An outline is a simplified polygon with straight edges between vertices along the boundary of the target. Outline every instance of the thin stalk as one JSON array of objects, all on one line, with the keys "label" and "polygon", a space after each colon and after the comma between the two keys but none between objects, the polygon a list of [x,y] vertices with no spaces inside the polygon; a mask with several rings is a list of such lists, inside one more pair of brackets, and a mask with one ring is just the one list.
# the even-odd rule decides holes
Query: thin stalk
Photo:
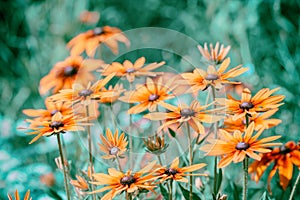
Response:
[{"label": "thin stalk", "polygon": [[64,178],[64,182],[67,198],[67,200],[70,200],[70,195],[68,185],[68,178],[66,172],[66,168],[64,162],[65,161],[63,153],[61,141],[60,136],[60,134],[57,134],[57,139],[59,150],[61,160],[63,169]]},{"label": "thin stalk", "polygon": [[[186,124],[188,137],[189,153],[189,164],[191,167],[193,160],[193,153],[192,148],[191,133],[190,128],[187,122]],[[193,198],[193,193],[192,195],[193,189],[193,181],[192,172],[188,173],[190,174],[189,179],[190,179],[189,182],[189,199],[192,200]]]},{"label": "thin stalk", "polygon": [[[131,134],[133,133],[131,133],[132,129],[132,116],[130,113],[129,118],[129,135],[128,133],[129,139],[129,154],[130,168],[134,167],[133,166],[133,139]],[[129,103],[129,109],[131,109],[133,105],[132,103]],[[130,83],[130,91],[132,91],[132,86],[133,88],[131,81]]]},{"label": "thin stalk", "polygon": [[123,172],[122,171],[122,169],[119,158],[120,157],[116,156],[116,163],[117,161],[119,171]]},{"label": "thin stalk", "polygon": [[247,200],[247,196],[248,190],[247,191],[248,177],[248,162],[249,158],[247,157],[246,156],[243,162],[244,179],[243,190],[243,200]]},{"label": "thin stalk", "polygon": [[109,106],[109,110],[111,114],[112,119],[115,130],[117,127],[116,118],[115,120],[112,106],[108,105]]},{"label": "thin stalk", "polygon": [[292,200],[295,192],[300,179],[300,171],[299,169],[297,178],[294,184],[290,195],[289,200]]},{"label": "thin stalk", "polygon": [[173,198],[173,179],[171,179],[169,183],[169,200],[172,200]]},{"label": "thin stalk", "polygon": [[[93,163],[92,146],[91,137],[91,133],[90,126],[87,126],[88,139],[88,143],[89,159],[89,163],[91,171],[91,176],[89,177],[91,181],[94,181],[92,175],[94,172]],[[84,106],[86,107],[86,111],[87,123],[89,123],[89,109],[88,105]],[[95,200],[96,200],[96,194],[92,194],[92,199]],[[95,189],[93,184],[91,184],[91,190],[94,191]]]},{"label": "thin stalk", "polygon": [[158,160],[160,165],[164,165],[162,163],[161,156],[159,155],[157,155]]}]

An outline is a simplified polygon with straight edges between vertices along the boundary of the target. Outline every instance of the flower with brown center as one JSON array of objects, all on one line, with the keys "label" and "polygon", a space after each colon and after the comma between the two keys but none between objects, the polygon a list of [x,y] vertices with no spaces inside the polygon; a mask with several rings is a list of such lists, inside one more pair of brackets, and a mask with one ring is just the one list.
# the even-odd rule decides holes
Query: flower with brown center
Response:
[{"label": "flower with brown center", "polygon": [[271,152],[262,154],[262,159],[259,161],[254,161],[249,167],[249,173],[252,173],[252,179],[254,179],[257,183],[267,168],[267,167],[274,163],[272,169],[269,173],[268,180],[268,189],[271,193],[270,182],[278,169],[279,174],[280,184],[285,191],[293,175],[293,164],[299,168],[300,168],[300,141],[297,145],[294,141],[289,141],[284,145],[280,147],[273,149]]},{"label": "flower with brown center", "polygon": [[206,106],[201,106],[199,102],[195,100],[190,104],[192,105],[189,106],[184,104],[178,107],[168,104],[164,104],[163,106],[170,111],[165,113],[161,112],[155,112],[147,114],[143,117],[152,120],[166,120],[166,122],[158,129],[161,129],[169,126],[173,124],[178,124],[178,127],[180,127],[182,123],[187,123],[198,133],[203,134],[205,133],[205,129],[202,123],[213,123],[220,120],[224,118],[223,116],[215,115],[214,116],[213,112],[217,112],[221,109],[220,108],[209,110],[207,110],[208,107],[212,105],[213,104],[204,105]]},{"label": "flower with brown center", "polygon": [[[24,198],[24,200],[32,200],[32,197],[30,197],[30,190],[28,190],[25,195]],[[16,190],[14,194],[15,200],[20,200],[20,196],[18,192],[18,190]],[[10,200],[14,200],[12,196],[9,194],[8,195],[8,199]]]},{"label": "flower with brown center", "polygon": [[98,27],[92,30],[89,30],[85,32],[78,35],[68,42],[67,46],[70,50],[70,54],[73,55],[79,55],[83,53],[85,51],[88,56],[93,58],[97,48],[103,43],[115,54],[118,54],[118,42],[124,43],[127,47],[131,44],[130,43],[126,36],[124,35],[120,29],[113,27],[108,26],[104,26],[102,27]]},{"label": "flower with brown center", "polygon": [[151,112],[155,111],[158,105],[163,105],[165,100],[171,99],[175,97],[173,94],[170,94],[172,91],[176,86],[173,81],[173,79],[170,79],[167,83],[163,83],[161,78],[160,77],[156,83],[150,78],[147,78],[146,84],[144,85],[137,85],[135,91],[129,91],[124,93],[126,94],[118,99],[120,100],[129,103],[140,103],[128,109],[128,114],[135,114],[140,113],[148,109]]},{"label": "flower with brown center", "polygon": [[217,64],[221,63],[225,58],[227,55],[231,47],[230,46],[224,47],[223,43],[220,48],[220,45],[218,41],[215,46],[214,48],[212,43],[210,43],[210,52],[207,46],[207,43],[204,43],[204,48],[200,45],[198,45],[198,48],[199,50],[202,55],[206,60],[211,61]]},{"label": "flower with brown center", "polygon": [[107,155],[102,156],[102,158],[107,159],[114,159],[118,157],[122,157],[125,152],[127,151],[127,147],[128,143],[124,133],[121,133],[120,137],[117,129],[113,135],[110,129],[106,129],[106,137],[101,134],[100,133],[100,138],[102,142],[102,144],[99,144],[99,149]]},{"label": "flower with brown center", "polygon": [[269,143],[272,141],[277,139],[282,136],[273,136],[264,138],[258,140],[258,138],[262,133],[264,129],[260,129],[253,137],[254,123],[252,122],[245,131],[244,135],[238,130],[234,131],[233,135],[224,130],[219,130],[220,136],[221,134],[221,139],[210,139],[208,144],[201,147],[200,150],[207,152],[207,156],[223,156],[218,165],[219,169],[225,167],[233,161],[235,163],[240,162],[244,160],[246,156],[248,156],[256,160],[261,160],[261,156],[255,153],[257,152],[262,153],[266,153],[272,151],[268,147],[279,145],[282,143]]},{"label": "flower with brown center", "polygon": [[70,56],[63,61],[55,64],[55,65],[49,73],[49,74],[42,78],[40,82],[40,86],[39,90],[42,95],[46,94],[51,88],[53,94],[57,93],[61,89],[68,89],[72,87],[72,85],[75,81],[82,84],[86,85],[90,81],[94,80],[95,78],[91,72],[95,70],[104,64],[104,62],[100,60],[87,59],[85,60],[79,56]]},{"label": "flower with brown center", "polygon": [[82,177],[78,175],[76,175],[76,179],[78,180],[72,180],[71,179],[70,184],[77,188],[81,190],[88,190],[89,188],[89,186],[86,180]]},{"label": "flower with brown center", "polygon": [[227,112],[230,114],[235,114],[234,119],[233,117],[234,120],[240,118],[244,117],[246,113],[251,116],[256,113],[263,112],[274,109],[282,105],[283,105],[283,103],[279,103],[286,97],[283,95],[278,95],[270,96],[274,93],[280,89],[281,88],[276,88],[271,90],[267,88],[262,89],[258,92],[252,97],[250,90],[246,88],[242,91],[241,100],[234,99],[234,98],[229,95],[228,94],[228,99],[218,98],[216,99],[218,103],[227,107]]},{"label": "flower with brown center", "polygon": [[116,73],[116,76],[121,77],[126,77],[129,82],[133,82],[135,78],[135,77],[142,76],[156,76],[163,73],[159,72],[152,72],[151,70],[157,69],[158,68],[165,64],[165,62],[164,61],[159,63],[156,62],[145,65],[145,61],[146,61],[144,57],[141,57],[135,61],[135,63],[130,62],[129,60],[125,60],[122,64],[118,62],[114,62],[103,69],[98,70],[101,71],[103,76],[104,75],[108,75],[112,73]]}]

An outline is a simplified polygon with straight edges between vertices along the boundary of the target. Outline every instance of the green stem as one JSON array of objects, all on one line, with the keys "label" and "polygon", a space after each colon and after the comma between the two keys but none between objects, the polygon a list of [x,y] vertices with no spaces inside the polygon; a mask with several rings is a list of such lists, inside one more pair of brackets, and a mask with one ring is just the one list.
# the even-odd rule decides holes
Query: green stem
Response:
[{"label": "green stem", "polygon": [[249,158],[247,157],[246,156],[243,162],[244,179],[243,190],[243,200],[247,200],[247,195],[248,191],[247,187],[248,181],[248,162]]},{"label": "green stem", "polygon": [[292,200],[295,192],[300,179],[300,170],[299,170],[297,178],[294,184],[290,195],[289,200]]},{"label": "green stem", "polygon": [[123,172],[122,171],[122,169],[118,155],[117,157],[116,155],[116,159],[118,166],[119,171]]},{"label": "green stem", "polygon": [[[193,153],[192,148],[191,133],[190,128],[187,122],[186,124],[188,137],[189,153],[189,164],[191,167],[193,160]],[[193,181],[192,172],[190,172],[189,181],[189,199],[192,200],[193,198],[193,193],[192,195],[193,189]]]},{"label": "green stem", "polygon": [[170,179],[169,186],[169,200],[172,200],[173,198],[173,179]]},{"label": "green stem", "polygon": [[161,157],[160,155],[157,155],[158,160],[161,166],[162,164],[163,166],[162,162]]},{"label": "green stem", "polygon": [[[129,139],[129,154],[130,168],[134,167],[133,166],[133,139],[131,133],[132,135],[132,116],[130,113],[129,118],[129,122],[130,120],[129,127],[129,135],[128,133]],[[129,105],[129,109],[132,108],[133,104],[131,102]],[[130,91],[132,91],[132,83],[130,83]]]},{"label": "green stem", "polygon": [[59,151],[62,165],[64,177],[64,182],[67,198],[69,200],[70,200],[70,195],[68,185],[68,176],[67,178],[65,163],[64,163],[65,161],[63,153],[61,141],[60,136],[60,134],[57,134],[57,139],[59,150]]}]

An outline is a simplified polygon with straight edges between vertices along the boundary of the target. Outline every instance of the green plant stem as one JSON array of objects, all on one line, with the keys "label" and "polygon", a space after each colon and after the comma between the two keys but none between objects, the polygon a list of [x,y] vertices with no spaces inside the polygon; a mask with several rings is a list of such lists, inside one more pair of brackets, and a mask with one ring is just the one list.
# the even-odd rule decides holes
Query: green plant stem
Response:
[{"label": "green plant stem", "polygon": [[113,123],[115,129],[117,129],[117,125],[116,120],[114,116],[113,109],[111,105],[107,105],[109,106],[109,111],[110,111]]},{"label": "green plant stem", "polygon": [[[193,153],[192,148],[191,133],[190,128],[188,124],[189,123],[186,123],[187,131],[188,138],[189,154],[189,165],[191,166],[193,162]],[[192,172],[190,172],[189,181],[189,199],[192,200],[193,198],[193,193],[192,195],[193,189],[193,181]]]},{"label": "green plant stem", "polygon": [[[133,166],[133,139],[131,133],[132,135],[132,116],[133,115],[129,114],[129,122],[130,120],[129,127],[129,135],[128,133],[129,139],[129,160],[130,168],[134,167]],[[133,105],[131,102],[129,105],[129,109],[131,109]],[[130,83],[130,91],[132,91],[132,83]]]},{"label": "green plant stem", "polygon": [[122,171],[122,169],[119,158],[120,157],[116,156],[116,163],[117,161],[119,171],[123,172]]},{"label": "green plant stem", "polygon": [[243,188],[243,200],[247,200],[247,196],[248,190],[247,186],[248,182],[248,162],[249,158],[247,157],[246,156],[243,162],[244,179]]},{"label": "green plant stem", "polygon": [[161,157],[160,155],[157,155],[158,160],[161,166],[162,164],[163,166],[162,162]]},{"label": "green plant stem", "polygon": [[169,186],[169,200],[172,200],[173,198],[173,179],[170,179]]},{"label": "green plant stem", "polygon": [[293,186],[291,193],[289,197],[289,200],[292,200],[295,192],[300,179],[300,170],[298,170],[298,175],[296,180]]},{"label": "green plant stem", "polygon": [[61,141],[60,136],[60,134],[57,134],[57,139],[59,150],[59,151],[62,165],[64,177],[64,182],[67,198],[67,200],[70,200],[70,195],[68,185],[68,178],[66,172],[66,168],[64,163],[65,161],[63,153]]}]

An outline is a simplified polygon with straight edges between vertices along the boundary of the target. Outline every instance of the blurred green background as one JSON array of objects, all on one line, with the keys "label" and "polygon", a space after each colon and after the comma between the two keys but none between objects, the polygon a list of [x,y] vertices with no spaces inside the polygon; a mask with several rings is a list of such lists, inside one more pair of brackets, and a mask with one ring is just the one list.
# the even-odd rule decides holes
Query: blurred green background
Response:
[{"label": "blurred green background", "polygon": [[[55,194],[40,182],[40,175],[52,173],[57,183],[51,189],[61,192],[61,174],[55,171],[55,166],[53,159],[57,157],[56,146],[50,147],[44,152],[39,151],[39,145],[27,145],[32,137],[27,137],[25,133],[17,130],[18,126],[22,125],[25,117],[21,111],[26,108],[38,108],[44,103],[38,92],[39,79],[47,74],[54,64],[68,56],[68,52],[65,47],[66,43],[77,34],[97,26],[109,25],[118,27],[123,30],[128,30],[141,27],[162,27],[178,31],[189,36],[201,44],[205,42],[220,42],[231,46],[230,56],[232,61],[232,67],[241,63],[250,68],[246,77],[247,83],[255,92],[264,87],[274,88],[281,87],[280,94],[286,95],[285,104],[276,115],[284,122],[272,130],[276,134],[282,135],[282,141],[299,140],[300,102],[299,72],[300,54],[300,39],[299,35],[300,13],[300,1],[294,0],[251,0],[247,1],[203,0],[171,1],[147,0],[116,0],[104,1],[96,0],[84,1],[62,0],[1,0],[0,5],[0,67],[0,87],[1,91],[0,118],[1,135],[0,146],[0,199],[6,199],[7,192],[11,192],[18,188],[23,195],[26,189],[31,189],[33,199],[56,199]],[[85,24],[79,21],[79,16],[85,10],[100,12],[100,21],[95,24]],[[275,190],[274,195],[282,195],[281,190]],[[274,183],[279,188],[277,179]]]}]

